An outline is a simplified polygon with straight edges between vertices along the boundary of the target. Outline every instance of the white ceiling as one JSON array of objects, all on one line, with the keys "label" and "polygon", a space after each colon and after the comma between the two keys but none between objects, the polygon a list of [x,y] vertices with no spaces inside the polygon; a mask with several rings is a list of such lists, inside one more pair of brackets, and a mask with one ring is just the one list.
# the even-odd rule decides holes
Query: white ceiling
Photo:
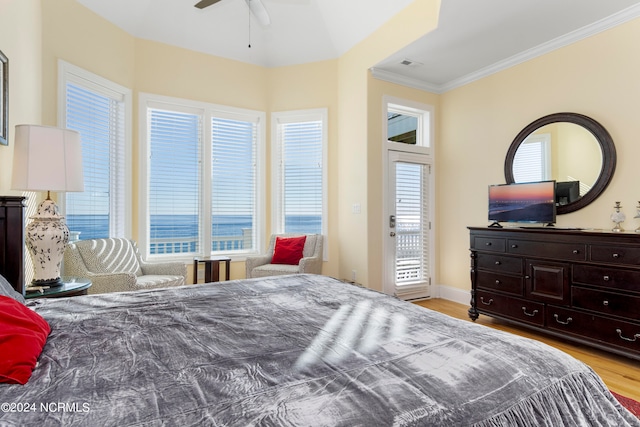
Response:
[{"label": "white ceiling", "polygon": [[[262,0],[272,22],[264,28],[250,15],[246,0],[224,0],[202,10],[193,7],[197,0],[76,0],[136,37],[153,40],[214,55],[268,67],[291,65],[338,58],[414,0]],[[640,16],[640,0],[442,0],[438,28],[380,63],[373,65],[375,76],[438,92],[442,92],[480,77]],[[414,61],[410,66],[400,64],[405,58]]]}]

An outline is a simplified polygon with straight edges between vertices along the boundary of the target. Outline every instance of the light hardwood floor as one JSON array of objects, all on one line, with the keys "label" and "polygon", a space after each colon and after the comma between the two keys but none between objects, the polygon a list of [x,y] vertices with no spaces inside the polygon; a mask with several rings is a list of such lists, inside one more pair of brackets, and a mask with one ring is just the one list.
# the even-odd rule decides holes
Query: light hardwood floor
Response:
[{"label": "light hardwood floor", "polygon": [[[483,315],[479,316],[477,323],[526,337],[540,340],[569,354],[591,366],[594,371],[598,373],[608,387],[613,391],[640,402],[640,361],[606,352],[579,344],[533,331],[529,329]],[[415,303],[419,305],[463,320],[470,321],[467,312],[469,306],[442,299],[432,299]]]}]

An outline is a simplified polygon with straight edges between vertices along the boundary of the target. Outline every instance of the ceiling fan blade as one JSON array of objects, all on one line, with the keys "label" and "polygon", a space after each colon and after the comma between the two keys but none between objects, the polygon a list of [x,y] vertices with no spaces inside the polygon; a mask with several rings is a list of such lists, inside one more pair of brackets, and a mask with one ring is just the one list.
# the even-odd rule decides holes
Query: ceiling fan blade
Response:
[{"label": "ceiling fan blade", "polygon": [[195,8],[203,9],[216,3],[222,0],[202,0],[193,6],[197,7]]},{"label": "ceiling fan blade", "polygon": [[270,18],[268,13],[261,0],[245,0],[250,10],[260,23],[262,25],[266,27],[270,25]]}]

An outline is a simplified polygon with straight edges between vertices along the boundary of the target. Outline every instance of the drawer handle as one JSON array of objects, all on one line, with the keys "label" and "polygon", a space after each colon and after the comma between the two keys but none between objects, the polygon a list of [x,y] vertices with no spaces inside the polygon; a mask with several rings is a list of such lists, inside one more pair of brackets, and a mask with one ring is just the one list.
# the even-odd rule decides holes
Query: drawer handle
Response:
[{"label": "drawer handle", "polygon": [[568,317],[566,321],[563,321],[559,320],[559,318],[558,314],[554,314],[554,317],[557,323],[564,325],[567,325],[571,323],[573,319],[570,317]]},{"label": "drawer handle", "polygon": [[495,280],[495,284],[498,285],[502,284],[501,283],[501,281],[499,280]]},{"label": "drawer handle", "polygon": [[608,300],[604,300],[603,303],[604,306],[609,306],[609,302]]},{"label": "drawer handle", "polygon": [[635,342],[639,337],[640,339],[640,334],[636,334],[632,337],[634,338],[628,338],[622,335],[622,331],[620,329],[616,329],[616,331],[619,337],[623,340],[631,342]]},{"label": "drawer handle", "polygon": [[492,304],[494,300],[492,299],[491,299],[487,302],[485,302],[483,297],[480,298],[482,304],[487,305],[487,306]]},{"label": "drawer handle", "polygon": [[620,255],[617,253],[615,253],[611,256],[614,256],[612,257],[616,259],[620,258]]},{"label": "drawer handle", "polygon": [[495,261],[495,265],[501,265],[501,262],[499,261]]},{"label": "drawer handle", "polygon": [[493,244],[490,242],[486,242],[485,244],[486,246],[490,246]]},{"label": "drawer handle", "polygon": [[606,275],[604,277],[603,275],[603,280],[607,282],[608,281],[610,281],[610,276]]},{"label": "drawer handle", "polygon": [[532,313],[528,313],[527,310],[527,308],[523,306],[522,309],[524,314],[530,317],[534,317],[538,312],[538,310],[533,310],[533,312]]},{"label": "drawer handle", "polygon": [[571,252],[576,255],[580,253],[580,251],[576,249],[575,249]]},{"label": "drawer handle", "polygon": [[516,249],[514,248],[518,248],[518,245],[517,244],[513,244],[512,243],[511,248]]}]

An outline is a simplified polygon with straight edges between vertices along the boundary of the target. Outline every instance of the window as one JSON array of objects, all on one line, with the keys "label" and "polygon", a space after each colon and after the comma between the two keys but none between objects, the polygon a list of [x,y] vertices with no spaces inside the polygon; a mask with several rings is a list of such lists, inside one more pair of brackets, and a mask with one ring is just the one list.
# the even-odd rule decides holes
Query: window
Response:
[{"label": "window", "polygon": [[392,148],[396,150],[413,152],[425,154],[430,154],[431,143],[432,139],[431,125],[432,113],[430,110],[422,110],[417,106],[410,106],[406,104],[399,104],[388,102],[386,105],[387,109],[386,114],[386,126],[387,140]]},{"label": "window", "polygon": [[550,165],[550,134],[537,134],[529,136],[525,139],[518,149],[514,158],[513,165],[514,178],[515,182],[533,182],[542,181],[550,179],[551,166]]},{"label": "window", "polygon": [[274,113],[272,118],[273,140],[274,223],[273,230],[278,233],[311,233],[326,234],[327,225],[326,204],[326,169],[327,113],[326,109],[291,112]]},{"label": "window", "polygon": [[130,213],[125,201],[130,199],[129,189],[131,188],[130,165],[125,159],[130,159],[130,138],[128,132],[131,114],[131,92],[127,89],[100,77],[60,60],[59,65],[59,84],[61,121],[60,126],[78,131],[81,135],[83,156],[83,168],[85,191],[81,193],[66,193],[63,204],[69,231],[79,233],[79,239],[118,237],[130,234]]},{"label": "window", "polygon": [[141,138],[141,227],[145,232],[140,245],[152,258],[170,254],[198,255],[225,254],[245,254],[257,252],[263,221],[262,178],[264,119],[264,113],[145,94],[141,94],[142,127]]}]

